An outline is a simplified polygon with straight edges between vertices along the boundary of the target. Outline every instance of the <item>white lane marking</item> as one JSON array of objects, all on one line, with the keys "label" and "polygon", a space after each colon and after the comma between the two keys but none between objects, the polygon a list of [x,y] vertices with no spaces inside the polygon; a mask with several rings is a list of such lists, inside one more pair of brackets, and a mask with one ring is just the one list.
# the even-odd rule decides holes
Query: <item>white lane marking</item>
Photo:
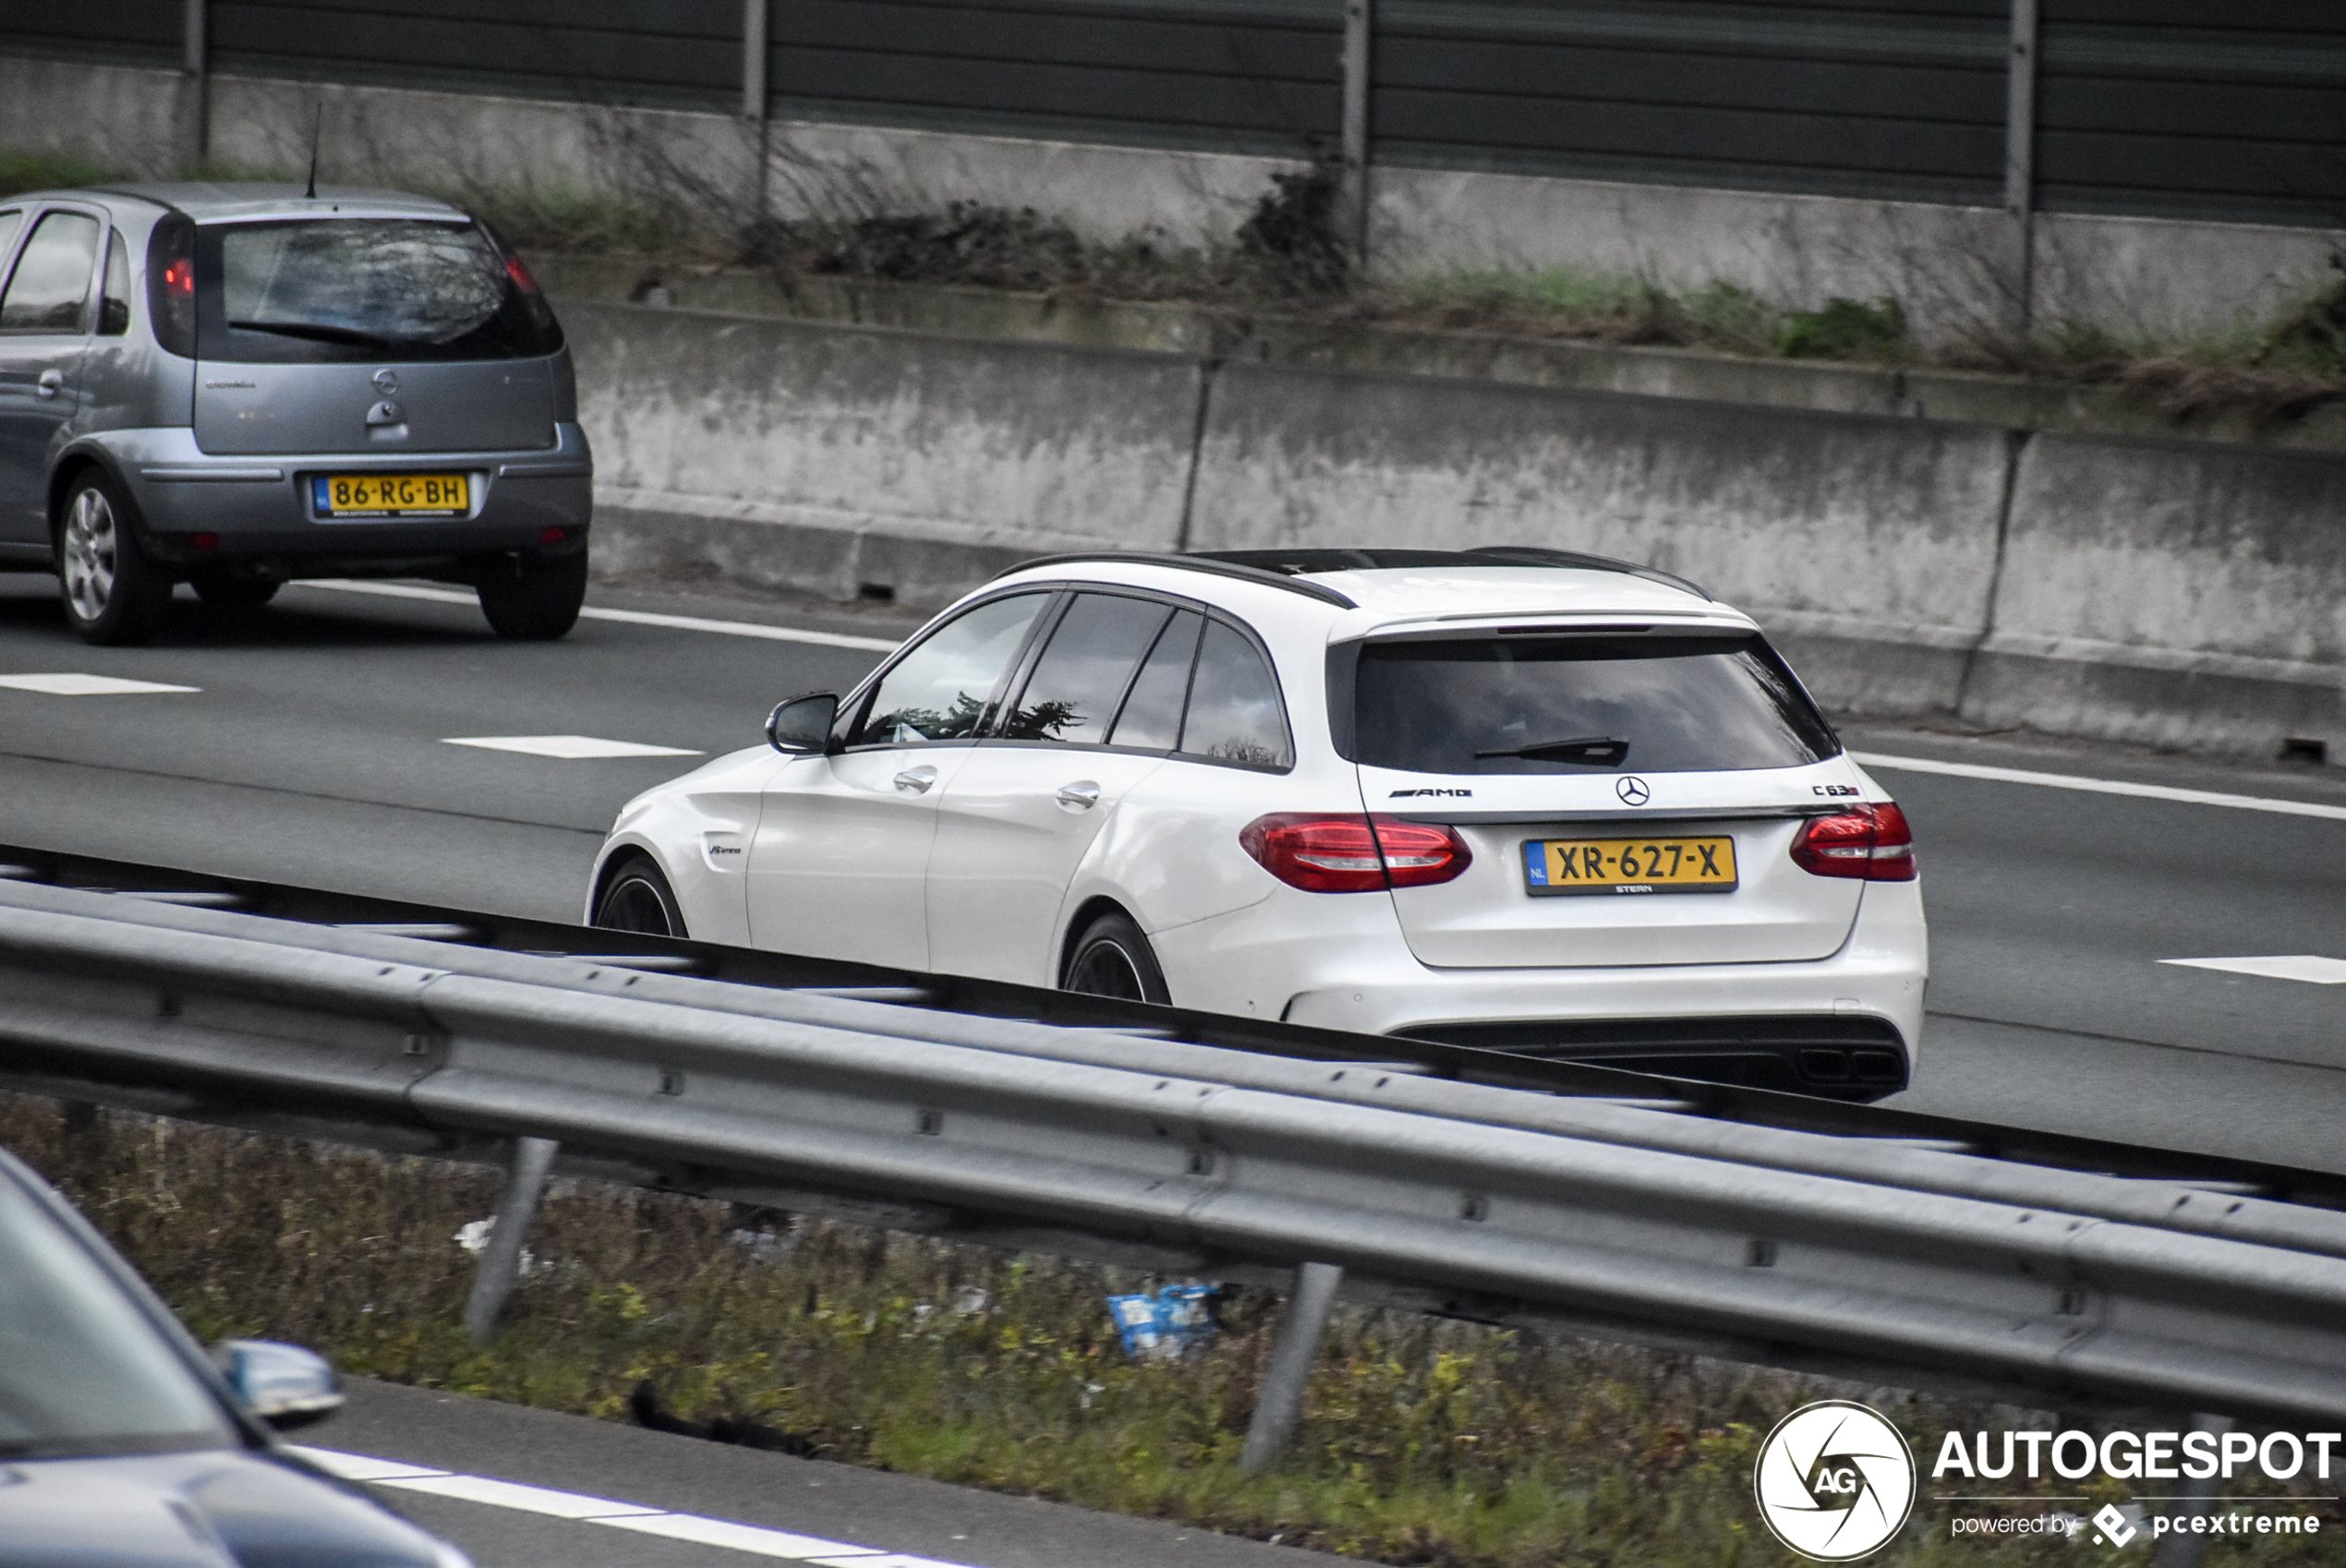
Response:
[{"label": "white lane marking", "polygon": [[826,1559],[868,1564],[882,1555],[877,1552],[787,1532],[685,1514],[664,1514],[640,1517],[614,1518],[597,1521],[615,1527],[695,1543],[732,1549],[758,1555],[801,1561]]},{"label": "white lane marking", "polygon": [[[769,640],[891,653],[901,641],[695,617],[588,607],[580,611],[582,619],[652,626]],[[308,580],[295,585],[467,606],[478,603],[475,594],[400,585],[339,580]]]},{"label": "white lane marking", "polygon": [[445,738],[442,743],[523,754],[566,760],[668,756],[692,756],[705,754],[698,751],[573,735],[522,736]]},{"label": "white lane marking", "polygon": [[1852,751],[1846,754],[1862,766],[1967,778],[2295,815],[2346,821],[2346,806],[2340,806],[2139,783]]},{"label": "white lane marking", "polygon": [[653,1514],[660,1511],[584,1495],[472,1476],[447,1474],[438,1476],[383,1479],[374,1484],[578,1521],[595,1522],[605,1518]]},{"label": "white lane marking", "polygon": [[0,687],[54,695],[70,696],[182,693],[199,693],[200,688],[80,673],[43,673],[36,674],[0,675]]},{"label": "white lane marking", "polygon": [[287,1445],[292,1451],[342,1478],[361,1481],[415,1478],[447,1475],[444,1470],[299,1445]]},{"label": "white lane marking", "polygon": [[961,1564],[695,1515],[674,1513],[580,1494],[442,1471],[337,1451],[289,1444],[289,1450],[339,1477],[691,1542],[834,1568],[966,1568]]},{"label": "white lane marking", "polygon": [[2314,955],[2277,955],[2226,958],[2161,959],[2159,963],[2322,984],[2346,984],[2346,960]]}]

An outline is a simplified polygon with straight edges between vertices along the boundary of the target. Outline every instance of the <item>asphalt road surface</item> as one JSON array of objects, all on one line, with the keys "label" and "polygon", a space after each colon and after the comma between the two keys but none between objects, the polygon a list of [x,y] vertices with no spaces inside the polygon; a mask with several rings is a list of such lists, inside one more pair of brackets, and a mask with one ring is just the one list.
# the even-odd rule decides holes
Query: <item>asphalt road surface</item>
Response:
[{"label": "asphalt road surface", "polygon": [[[296,585],[258,616],[222,618],[183,596],[167,633],[147,649],[91,649],[66,633],[47,578],[0,576],[0,840],[440,904],[575,921],[600,835],[624,799],[707,755],[757,742],[764,714],[783,695],[849,685],[914,623],[896,610],[819,611],[695,592],[599,590],[577,632],[556,645],[500,644],[462,595],[415,597]],[[1894,1103],[1952,1115],[2340,1170],[2346,1153],[2346,769],[2231,766],[2117,747],[1851,724],[1844,736],[1906,806],[1917,834],[1933,940],[1931,1014],[1916,1087]],[[417,1391],[359,1383],[349,1414],[309,1440],[490,1568],[724,1564],[769,1558],[884,1568],[1043,1568],[1116,1562],[1142,1568],[1265,1568],[1306,1554],[1212,1535]]]},{"label": "asphalt road surface", "polygon": [[[221,617],[182,593],[174,625],[145,649],[92,649],[66,634],[46,577],[0,577],[0,840],[468,908],[578,920],[593,850],[623,800],[710,754],[754,743],[771,704],[804,689],[845,688],[916,622],[901,610],[823,611],[680,591],[598,592],[577,631],[557,645],[500,643],[463,593],[391,594],[296,585],[257,616]],[[2099,790],[1872,762],[1916,826],[1934,946],[1929,1019],[1915,1088],[1895,1103],[1935,1112],[2336,1170],[2346,1160],[2346,768],[2233,765],[2110,746],[1850,724],[1844,738],[1863,756],[2107,784]],[[2172,961],[2311,958],[2300,979]],[[192,689],[64,694],[60,675]],[[2143,788],[2266,801],[2248,808],[2117,792]],[[2270,802],[2308,802],[2323,814],[2292,814]],[[648,754],[550,756],[566,749]]]},{"label": "asphalt road surface", "polygon": [[342,1415],[295,1435],[320,1464],[364,1484],[394,1510],[468,1551],[482,1568],[745,1568],[763,1558],[839,1568],[1306,1568],[1347,1561],[1163,1522],[1108,1514],[831,1463],[805,1460],[442,1393],[353,1379]]}]

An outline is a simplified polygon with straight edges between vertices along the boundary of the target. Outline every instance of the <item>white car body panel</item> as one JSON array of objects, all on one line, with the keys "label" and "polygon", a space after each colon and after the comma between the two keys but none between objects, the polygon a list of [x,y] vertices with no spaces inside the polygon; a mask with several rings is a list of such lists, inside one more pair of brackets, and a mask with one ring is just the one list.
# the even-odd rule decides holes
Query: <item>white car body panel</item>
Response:
[{"label": "white car body panel", "polygon": [[1059,980],[1056,928],[1068,887],[1097,835],[1117,814],[1128,790],[1167,764],[1158,756],[1089,748],[1067,750],[1038,743],[979,743],[941,791],[925,882],[931,969],[1048,987]]},{"label": "white car body panel", "polygon": [[[598,868],[630,848],[651,851],[670,876],[695,935],[793,952],[1043,985],[1056,984],[1071,940],[1099,909],[1121,909],[1147,937],[1176,1005],[1379,1034],[1522,1022],[1780,1018],[1871,1020],[1893,1026],[1912,1064],[1921,1035],[1928,940],[1918,884],[1815,876],[1789,858],[1800,816],[1892,798],[1844,754],[1796,766],[1639,774],[1649,796],[1633,808],[1617,793],[1621,772],[1426,774],[1357,765],[1337,753],[1330,724],[1329,648],[1362,637],[1530,623],[1629,621],[1756,633],[1749,618],[1685,589],[1623,572],[1517,566],[1312,572],[1357,604],[1348,609],[1275,584],[1135,559],[1071,561],[1008,574],[986,588],[1114,586],[1149,590],[1217,610],[1251,628],[1271,657],[1296,754],[1282,771],[1118,747],[996,740],[888,747],[788,760],[762,751],[720,759],[629,803]],[[1473,864],[1449,883],[1360,893],[1311,893],[1281,882],[1240,847],[1240,831],[1269,813],[1356,814],[1365,811],[1453,826],[1472,850]],[[1721,836],[1734,837],[1739,882],[1734,893],[1531,896],[1521,851],[1530,838]],[[900,772],[936,770],[925,792],[898,788]],[[1062,804],[1060,789],[1096,786],[1095,804]],[[886,666],[841,705],[847,715]]]}]

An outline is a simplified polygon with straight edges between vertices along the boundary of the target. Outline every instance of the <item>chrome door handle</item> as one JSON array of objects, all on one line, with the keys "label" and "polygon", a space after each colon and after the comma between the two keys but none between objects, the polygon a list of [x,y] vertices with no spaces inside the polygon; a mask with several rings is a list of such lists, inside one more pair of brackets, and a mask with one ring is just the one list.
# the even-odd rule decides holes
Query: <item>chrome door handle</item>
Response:
[{"label": "chrome door handle", "polygon": [[924,793],[936,780],[937,771],[934,767],[924,766],[901,771],[895,775],[893,782],[898,789],[917,793]]},{"label": "chrome door handle", "polygon": [[43,399],[54,399],[63,390],[65,380],[61,371],[52,368],[42,372],[37,380],[37,395]]},{"label": "chrome door handle", "polygon": [[1057,792],[1057,800],[1061,806],[1073,810],[1088,809],[1097,803],[1101,793],[1099,785],[1087,779],[1061,786]]}]

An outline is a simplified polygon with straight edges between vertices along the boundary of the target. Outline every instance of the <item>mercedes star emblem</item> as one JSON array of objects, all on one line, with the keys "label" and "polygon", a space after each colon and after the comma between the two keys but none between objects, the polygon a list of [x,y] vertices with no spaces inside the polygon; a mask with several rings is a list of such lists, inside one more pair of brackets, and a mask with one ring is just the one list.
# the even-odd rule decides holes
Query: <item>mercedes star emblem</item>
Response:
[{"label": "mercedes star emblem", "polygon": [[1643,779],[1634,776],[1623,777],[1616,784],[1616,793],[1623,802],[1631,806],[1642,806],[1651,797],[1650,789]]}]

